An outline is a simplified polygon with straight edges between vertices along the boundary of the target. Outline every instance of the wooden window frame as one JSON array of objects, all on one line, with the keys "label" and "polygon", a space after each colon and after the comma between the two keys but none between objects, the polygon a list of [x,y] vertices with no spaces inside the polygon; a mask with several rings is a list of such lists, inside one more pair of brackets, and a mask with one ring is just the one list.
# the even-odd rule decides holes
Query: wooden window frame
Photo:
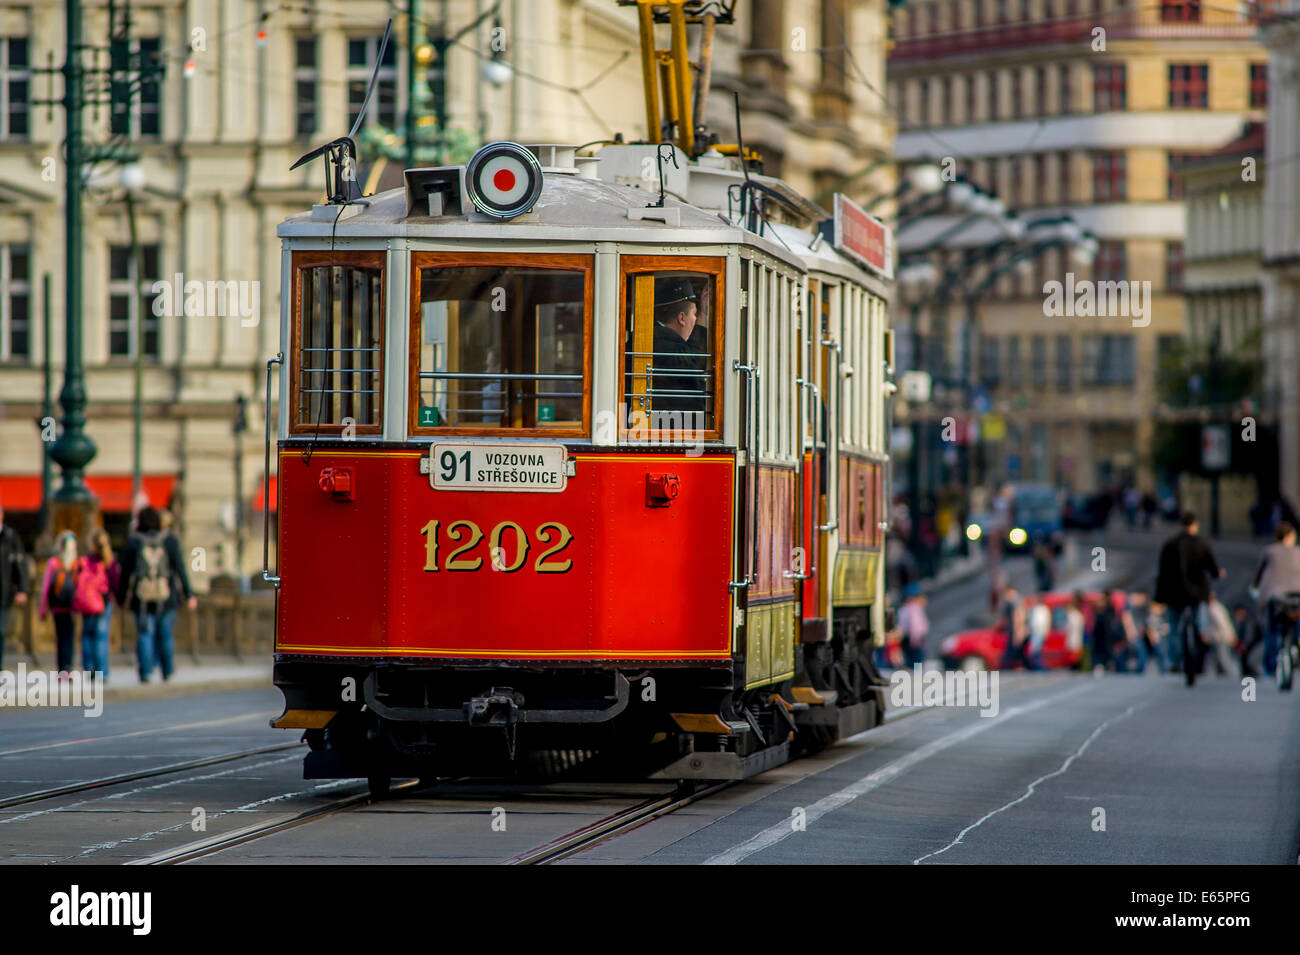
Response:
[{"label": "wooden window frame", "polygon": [[[690,438],[701,441],[721,441],[723,432],[725,383],[722,373],[725,317],[726,256],[621,255],[619,266],[618,307],[618,405],[621,410],[627,408],[625,358],[625,347],[630,318],[627,312],[627,288],[629,275],[659,272],[692,272],[712,275],[714,279],[713,295],[715,302],[710,332],[713,357],[713,428],[691,432],[677,429],[646,429],[659,442]],[[618,438],[620,444],[626,443],[628,431],[626,416],[620,414]],[[751,320],[757,311],[753,304],[758,290],[752,286],[749,290]],[[748,260],[741,260],[743,268]]]},{"label": "wooden window frame", "polygon": [[[433,437],[451,435],[503,438],[516,437],[534,437],[564,439],[589,438],[591,434],[591,415],[593,384],[593,362],[592,339],[593,333],[595,256],[587,253],[563,254],[534,254],[523,252],[481,252],[459,253],[428,251],[410,252],[410,296],[409,309],[410,337],[408,341],[408,400],[407,419],[408,435]],[[420,273],[422,269],[449,267],[514,267],[584,272],[583,371],[582,422],[580,428],[516,428],[419,425],[420,299]]]},{"label": "wooden window frame", "polygon": [[377,424],[356,424],[352,426],[356,435],[374,435],[383,433],[385,406],[385,367],[388,339],[387,290],[387,252],[383,250],[333,250],[314,249],[291,252],[293,318],[291,323],[290,382],[289,389],[290,405],[288,433],[292,435],[336,435],[342,433],[344,426],[340,423],[298,423],[301,408],[300,373],[302,362],[301,345],[303,333],[303,274],[305,270],[323,267],[378,267],[380,271],[380,335],[378,377],[375,397]]}]

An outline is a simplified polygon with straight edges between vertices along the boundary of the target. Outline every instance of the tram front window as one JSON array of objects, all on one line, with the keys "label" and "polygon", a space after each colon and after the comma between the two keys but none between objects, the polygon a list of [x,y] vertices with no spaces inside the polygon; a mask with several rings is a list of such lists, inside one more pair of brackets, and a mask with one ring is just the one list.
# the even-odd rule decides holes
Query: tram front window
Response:
[{"label": "tram front window", "polygon": [[[573,258],[574,269],[513,264],[449,264],[447,256],[417,253],[419,299],[412,340],[419,351],[413,430],[543,432],[549,434],[578,434],[586,432],[586,327],[590,277],[586,256],[548,257],[548,262]],[[422,268],[418,257],[428,255],[435,266]]]},{"label": "tram front window", "polygon": [[[718,346],[716,298],[716,275],[695,271],[629,271],[626,277],[624,368],[625,427],[629,436],[651,431],[713,432],[716,427],[715,389]],[[639,265],[632,256],[631,269]]]}]

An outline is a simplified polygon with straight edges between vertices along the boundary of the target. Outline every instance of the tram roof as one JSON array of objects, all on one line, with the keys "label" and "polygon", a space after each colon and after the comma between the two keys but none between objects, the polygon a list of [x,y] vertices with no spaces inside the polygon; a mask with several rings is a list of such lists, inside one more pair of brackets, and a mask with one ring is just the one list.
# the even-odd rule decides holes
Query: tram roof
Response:
[{"label": "tram roof", "polygon": [[[404,238],[413,239],[469,239],[479,242],[615,242],[665,246],[733,244],[751,246],[802,270],[815,270],[863,284],[880,296],[888,296],[886,286],[824,242],[816,242],[816,235],[786,224],[766,224],[762,236],[731,222],[721,213],[704,210],[666,195],[665,208],[677,210],[679,225],[668,225],[655,220],[629,219],[627,210],[645,208],[654,195],[645,190],[576,175],[550,173],[545,176],[541,195],[530,213],[504,222],[473,211],[447,216],[407,215],[405,189],[396,188],[366,198],[367,205],[324,207],[325,215],[308,211],[288,216],[277,229],[279,238],[341,240]],[[332,208],[351,209],[336,220]]]}]

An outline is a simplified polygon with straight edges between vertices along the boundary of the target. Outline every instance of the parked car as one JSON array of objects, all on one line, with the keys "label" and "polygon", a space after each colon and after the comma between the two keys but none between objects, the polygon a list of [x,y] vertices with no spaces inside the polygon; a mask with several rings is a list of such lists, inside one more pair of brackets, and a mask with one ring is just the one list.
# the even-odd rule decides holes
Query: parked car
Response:
[{"label": "parked car", "polygon": [[[994,625],[962,631],[945,639],[940,646],[939,655],[945,667],[949,669],[999,670],[1007,642],[1006,621],[1000,618]],[[1025,600],[1026,611],[1039,601],[1046,603],[1052,614],[1051,627],[1042,649],[1043,666],[1050,669],[1076,667],[1082,651],[1069,649],[1066,645],[1065,622],[1066,608],[1073,596],[1071,592],[1050,592]],[[1087,628],[1091,628],[1093,603],[1102,599],[1101,592],[1085,592],[1084,614]]]}]

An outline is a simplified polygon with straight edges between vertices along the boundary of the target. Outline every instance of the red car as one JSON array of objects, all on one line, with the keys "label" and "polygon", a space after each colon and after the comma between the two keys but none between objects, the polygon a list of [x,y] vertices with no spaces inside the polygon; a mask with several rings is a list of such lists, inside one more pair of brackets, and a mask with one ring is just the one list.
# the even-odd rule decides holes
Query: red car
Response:
[{"label": "red car", "polygon": [[[1007,642],[1006,621],[1000,618],[993,626],[963,631],[948,637],[940,646],[940,658],[947,669],[999,670]],[[1073,593],[1055,592],[1025,599],[1026,611],[1039,601],[1045,602],[1052,613],[1052,624],[1041,651],[1042,664],[1046,668],[1070,668],[1078,665],[1081,655],[1081,650],[1072,650],[1066,646],[1065,621],[1066,608],[1073,597]],[[1094,602],[1102,599],[1102,594],[1095,591],[1084,592],[1084,614],[1087,627],[1091,627]]]}]

